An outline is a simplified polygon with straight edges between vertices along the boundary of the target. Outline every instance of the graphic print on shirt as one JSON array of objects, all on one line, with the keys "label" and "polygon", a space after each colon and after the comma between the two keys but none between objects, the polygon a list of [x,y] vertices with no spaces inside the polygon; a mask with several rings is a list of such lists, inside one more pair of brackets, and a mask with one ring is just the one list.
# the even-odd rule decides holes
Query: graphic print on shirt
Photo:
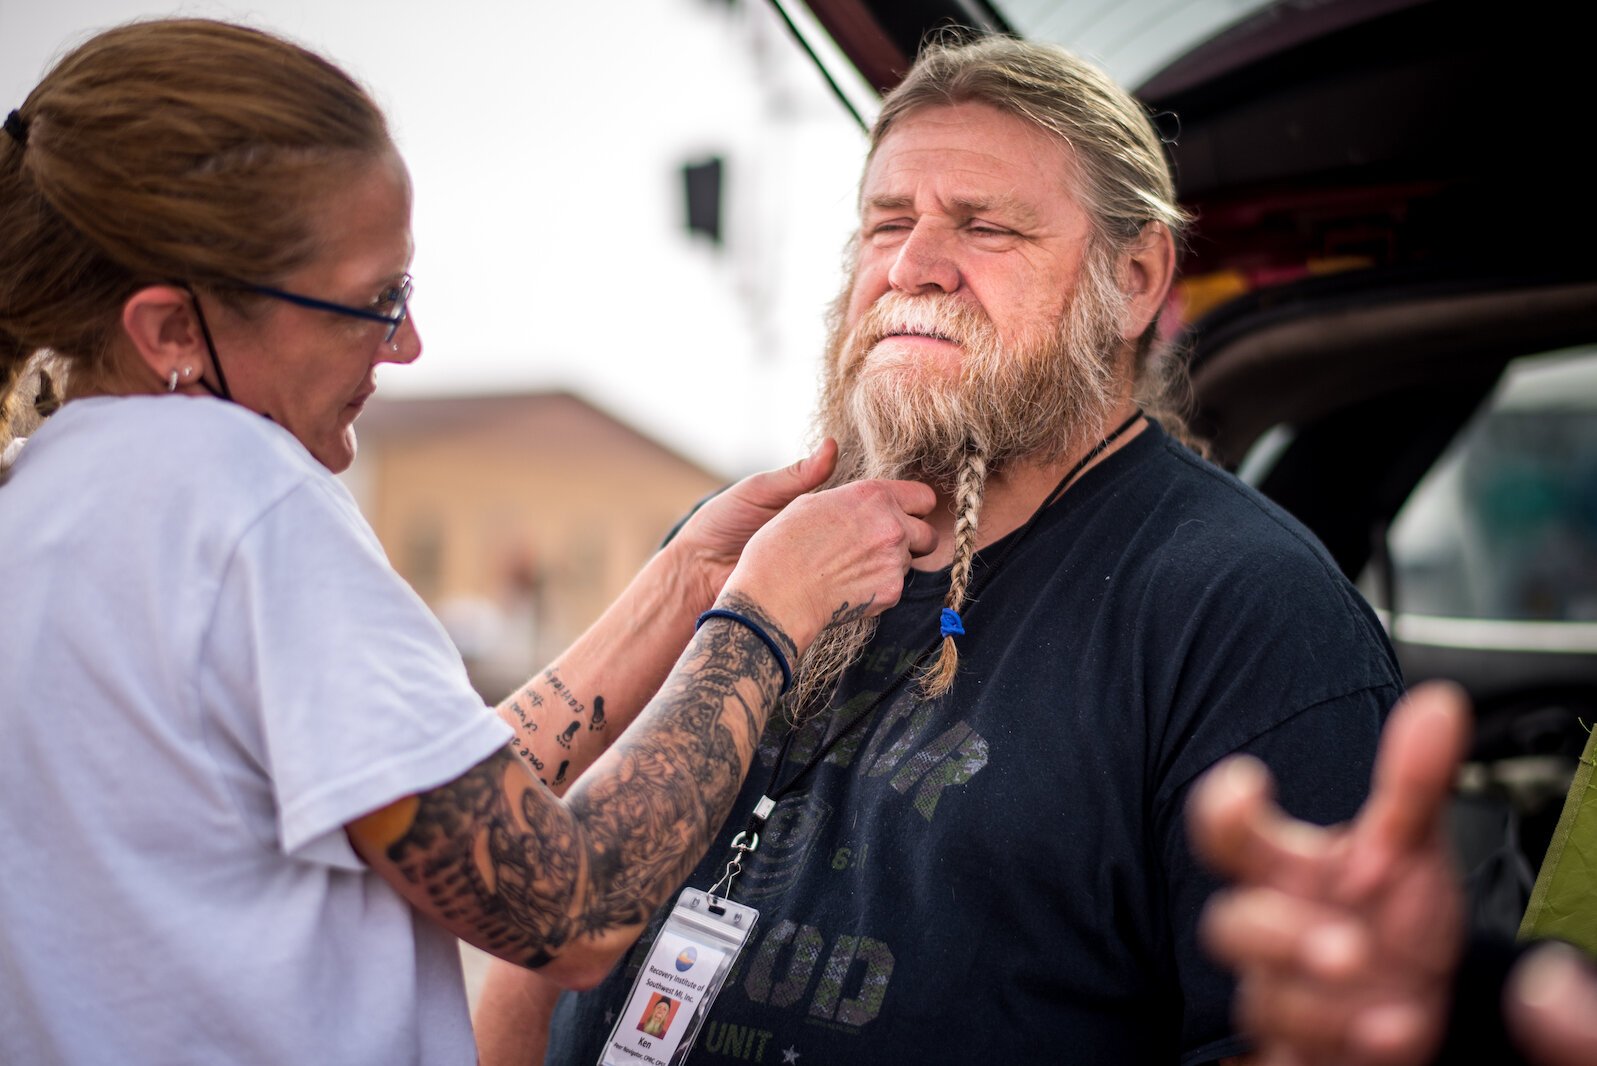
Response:
[{"label": "graphic print on shirt", "polygon": [[[855,693],[829,713],[799,725],[777,779],[783,784],[817,757],[829,737],[836,738],[808,777],[781,799],[766,823],[757,852],[746,861],[732,894],[738,901],[777,912],[782,898],[819,876],[851,877],[872,860],[874,849],[853,832],[860,818],[891,825],[912,848],[953,795],[987,765],[988,746],[984,738],[942,701],[927,706],[908,679],[896,687],[885,704],[878,703],[883,689],[912,668],[922,647],[882,646],[880,640],[867,649],[846,683]],[[785,918],[761,924],[729,974],[721,999],[741,999],[786,1013],[793,1021],[843,1034],[858,1034],[882,1012],[897,959],[889,941],[859,928],[830,928]],[[713,1008],[691,1057],[705,1061],[802,1063],[803,1041],[758,1025],[723,1020]],[[764,735],[745,798],[766,786],[786,734],[778,726]],[[839,810],[826,796],[839,795],[830,787],[812,789],[815,776],[842,771],[854,780],[848,795],[871,797],[855,811]],[[646,950],[631,951],[621,971],[623,989],[631,987]],[[712,879],[724,870],[725,841],[700,871],[713,867]],[[658,914],[639,944],[652,944],[658,929]],[[728,822],[741,824],[741,809]]]},{"label": "graphic print on shirt", "polygon": [[786,802],[778,805],[767,822],[758,850],[759,862],[749,864],[739,877],[736,894],[739,899],[757,907],[762,899],[783,894],[792,887],[810,861],[810,852],[821,837],[833,814],[829,804],[817,797],[808,802]]},{"label": "graphic print on shirt", "polygon": [[803,1009],[807,1017],[858,1029],[874,1019],[880,1011],[896,961],[888,945],[869,936],[839,935],[829,942],[818,928],[785,920],[768,929],[746,969],[743,987],[751,1001],[787,1010],[808,999]]}]

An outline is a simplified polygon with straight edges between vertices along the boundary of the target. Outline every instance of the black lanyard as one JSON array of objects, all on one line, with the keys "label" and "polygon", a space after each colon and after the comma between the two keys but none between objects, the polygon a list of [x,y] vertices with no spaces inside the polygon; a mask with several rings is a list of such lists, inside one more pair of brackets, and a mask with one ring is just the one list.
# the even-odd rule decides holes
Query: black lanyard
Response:
[{"label": "black lanyard", "polygon": [[[733,854],[723,875],[709,891],[713,898],[724,881],[729,897],[732,881],[741,871],[741,858],[758,849],[760,832],[778,803],[795,789],[798,783],[831,754],[839,743],[873,715],[883,703],[942,643],[940,634],[914,660],[892,677],[882,691],[846,725],[821,743],[809,759],[784,783],[777,784],[793,741],[804,726],[795,725],[784,738],[766,785],[743,830],[730,842]],[[978,585],[983,590],[1019,544],[1032,532],[1041,516],[1057,502],[1082,471],[1145,416],[1139,409],[1099,442],[1071,467],[1004,547],[1000,554],[972,583],[970,610],[978,604]]]}]

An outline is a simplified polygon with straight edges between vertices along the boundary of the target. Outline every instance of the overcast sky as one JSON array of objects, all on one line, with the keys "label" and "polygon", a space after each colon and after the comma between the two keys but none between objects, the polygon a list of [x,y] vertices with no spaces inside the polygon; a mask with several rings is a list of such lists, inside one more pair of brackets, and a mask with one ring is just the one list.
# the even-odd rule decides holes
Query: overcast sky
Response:
[{"label": "overcast sky", "polygon": [[[140,17],[177,14],[227,18],[281,32],[334,59],[369,87],[387,112],[415,182],[416,314],[427,352],[412,368],[385,368],[378,381],[385,395],[568,387],[722,474],[736,474],[798,455],[813,397],[821,311],[835,289],[863,140],[773,23],[766,4],[699,0],[611,0],[602,4],[551,4],[514,0],[259,0],[252,4],[192,0],[178,5],[136,0],[0,0],[0,114],[19,104],[55,56],[96,29]],[[679,163],[710,154],[728,155],[728,247],[685,238]]]}]

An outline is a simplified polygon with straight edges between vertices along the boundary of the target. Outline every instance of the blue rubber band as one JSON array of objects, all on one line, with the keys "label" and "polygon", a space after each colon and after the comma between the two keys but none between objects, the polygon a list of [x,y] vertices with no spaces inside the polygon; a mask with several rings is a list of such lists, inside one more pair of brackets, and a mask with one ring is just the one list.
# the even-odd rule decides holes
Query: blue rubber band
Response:
[{"label": "blue rubber band", "polygon": [[966,634],[960,615],[954,609],[944,608],[941,612],[941,622],[940,627],[942,636],[947,637]]},{"label": "blue rubber band", "polygon": [[783,681],[779,694],[785,695],[791,687],[792,679],[792,672],[786,656],[775,640],[754,620],[738,612],[726,609],[712,608],[699,615],[695,625],[695,632],[710,618],[724,618],[739,623],[747,628],[767,646],[775,658],[780,669]]}]

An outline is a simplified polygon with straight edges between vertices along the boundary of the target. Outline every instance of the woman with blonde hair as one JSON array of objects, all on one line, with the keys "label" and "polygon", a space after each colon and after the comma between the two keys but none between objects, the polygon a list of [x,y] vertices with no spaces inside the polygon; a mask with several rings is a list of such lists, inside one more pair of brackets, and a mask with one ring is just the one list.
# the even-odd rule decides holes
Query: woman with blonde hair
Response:
[{"label": "woman with blonde hair", "polygon": [[[912,554],[931,548],[925,486],[881,481],[812,494],[831,466],[831,446],[795,466],[746,479],[700,511],[585,636],[493,713],[474,694],[442,630],[396,574],[335,474],[355,458],[354,422],[374,390],[377,365],[414,361],[422,347],[410,310],[410,184],[378,108],[342,70],[307,50],[260,31],[202,20],[162,20],[108,30],[68,53],[6,119],[0,138],[0,397],[16,415],[19,384],[46,354],[65,376],[40,385],[65,401],[18,447],[0,482],[0,840],[0,1062],[463,1062],[474,1059],[454,936],[574,986],[596,982],[701,854],[736,793],[767,715],[790,680],[790,665],[828,622],[890,606]],[[534,770],[559,758],[586,772],[558,797]]]}]

